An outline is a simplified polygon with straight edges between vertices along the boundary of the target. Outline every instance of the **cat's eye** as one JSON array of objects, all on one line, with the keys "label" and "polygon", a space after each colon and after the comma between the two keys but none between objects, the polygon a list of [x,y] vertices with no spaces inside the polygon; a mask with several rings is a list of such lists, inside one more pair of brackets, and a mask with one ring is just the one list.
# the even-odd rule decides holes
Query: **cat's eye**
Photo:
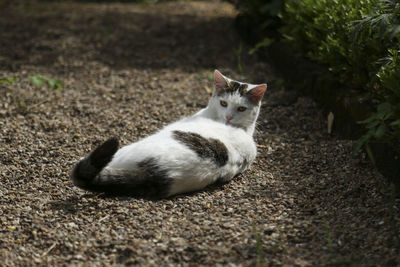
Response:
[{"label": "cat's eye", "polygon": [[240,108],[239,106],[237,110],[240,112],[244,112],[247,108],[243,106],[240,106]]},{"label": "cat's eye", "polygon": [[227,107],[228,105],[228,103],[226,101],[222,100],[221,99],[220,104],[222,107]]}]

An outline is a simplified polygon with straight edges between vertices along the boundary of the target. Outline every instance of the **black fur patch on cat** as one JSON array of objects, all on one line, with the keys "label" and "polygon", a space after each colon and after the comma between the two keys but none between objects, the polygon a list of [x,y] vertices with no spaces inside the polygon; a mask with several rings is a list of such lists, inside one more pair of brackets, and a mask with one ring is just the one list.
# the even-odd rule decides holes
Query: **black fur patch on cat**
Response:
[{"label": "black fur patch on cat", "polygon": [[169,192],[172,181],[168,175],[167,171],[163,170],[157,163],[157,162],[153,157],[148,159],[144,160],[138,164],[140,170],[143,174],[144,180],[142,184],[142,189],[145,189],[144,196],[156,198],[161,197],[161,198],[166,197]]},{"label": "black fur patch on cat", "polygon": [[118,149],[118,140],[115,138],[111,138],[99,146],[86,158],[78,162],[72,172],[72,178],[75,185],[83,189],[96,192],[102,192],[108,195],[117,196],[130,196],[154,199],[167,197],[171,186],[171,180],[166,171],[160,168],[157,163],[156,159],[152,158],[145,159],[138,163],[137,169],[133,171],[112,169],[103,168],[111,161],[113,156]]},{"label": "black fur patch on cat", "polygon": [[102,144],[95,149],[89,156],[82,160],[78,162],[73,170],[72,175],[75,181],[78,181],[79,185],[84,184],[91,181],[112,159],[113,155],[115,154],[118,149],[119,143],[117,138],[110,138]]},{"label": "black fur patch on cat", "polygon": [[154,199],[164,198],[168,196],[172,180],[168,176],[167,171],[163,170],[157,163],[156,159],[152,158],[148,158],[138,163],[137,169],[133,171],[126,170],[106,169],[97,177],[92,185],[88,189],[92,191],[104,192],[109,195],[141,197],[145,198]]},{"label": "black fur patch on cat", "polygon": [[242,96],[244,96],[247,92],[248,85],[246,84],[242,84],[238,82],[234,81],[229,81],[231,82],[227,82],[227,86],[222,90],[221,89],[220,95],[226,93],[235,94],[233,93],[237,92]]},{"label": "black fur patch on cat", "polygon": [[204,159],[208,158],[211,159],[220,167],[224,166],[228,160],[228,151],[225,145],[220,141],[216,139],[210,138],[207,139],[196,133],[179,131],[173,131],[173,138],[180,142],[196,153],[200,157]]}]

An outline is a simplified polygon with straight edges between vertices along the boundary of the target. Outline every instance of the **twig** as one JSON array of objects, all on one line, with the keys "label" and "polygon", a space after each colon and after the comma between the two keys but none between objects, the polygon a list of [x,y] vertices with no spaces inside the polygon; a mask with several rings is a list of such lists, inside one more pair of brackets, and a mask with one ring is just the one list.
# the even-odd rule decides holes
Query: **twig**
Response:
[{"label": "twig", "polygon": [[203,87],[206,92],[210,95],[212,94],[212,89],[210,87],[206,86]]},{"label": "twig", "polygon": [[257,144],[256,146],[260,148],[269,148],[269,146],[265,145]]},{"label": "twig", "polygon": [[52,249],[56,246],[57,242],[54,242],[49,248],[48,250],[44,252],[41,256],[42,257],[46,256]]},{"label": "twig", "polygon": [[98,223],[99,222],[101,222],[109,217],[109,215],[104,216],[103,218],[99,219]]}]

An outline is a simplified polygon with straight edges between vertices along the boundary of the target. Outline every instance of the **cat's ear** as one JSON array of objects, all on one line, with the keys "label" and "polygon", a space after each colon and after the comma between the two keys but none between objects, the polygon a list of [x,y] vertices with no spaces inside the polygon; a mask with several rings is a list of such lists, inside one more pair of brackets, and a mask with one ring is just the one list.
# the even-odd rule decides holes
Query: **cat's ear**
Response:
[{"label": "cat's ear", "polygon": [[216,94],[218,94],[226,90],[227,85],[228,87],[227,81],[223,75],[217,70],[215,70],[214,73],[214,89]]},{"label": "cat's ear", "polygon": [[247,94],[246,94],[252,102],[254,104],[258,104],[259,102],[262,98],[267,88],[267,85],[265,84],[260,84],[262,85],[258,85],[247,92]]}]

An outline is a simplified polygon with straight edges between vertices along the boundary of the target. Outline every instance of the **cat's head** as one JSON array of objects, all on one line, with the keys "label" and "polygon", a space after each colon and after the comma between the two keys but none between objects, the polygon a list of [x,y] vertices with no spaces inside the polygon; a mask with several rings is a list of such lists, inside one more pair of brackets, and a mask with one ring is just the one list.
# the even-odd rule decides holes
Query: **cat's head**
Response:
[{"label": "cat's head", "polygon": [[261,104],[261,100],[266,90],[267,86],[266,84],[255,85],[236,81],[223,75],[217,70],[214,71],[214,87],[211,99],[209,105],[211,105],[215,113],[214,115],[215,119],[226,124],[242,128],[247,129],[253,125],[257,118]]}]

